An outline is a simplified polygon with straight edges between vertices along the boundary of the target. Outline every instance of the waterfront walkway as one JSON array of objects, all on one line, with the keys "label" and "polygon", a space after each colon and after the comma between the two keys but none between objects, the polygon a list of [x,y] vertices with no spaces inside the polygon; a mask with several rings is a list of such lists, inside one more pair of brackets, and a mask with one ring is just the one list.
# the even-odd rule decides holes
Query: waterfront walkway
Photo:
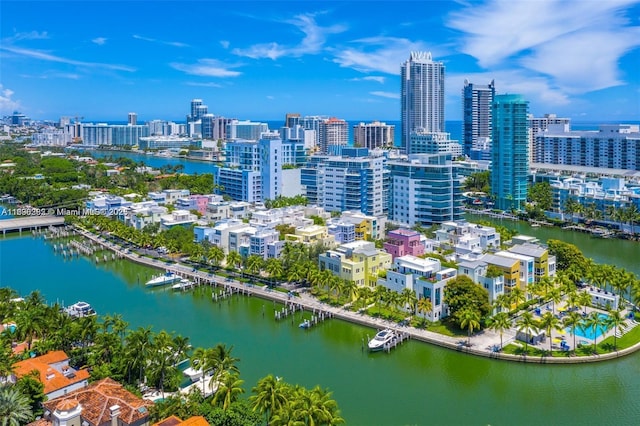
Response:
[{"label": "waterfront walkway", "polygon": [[[594,362],[617,358],[640,350],[640,343],[626,349],[601,355],[564,357],[513,355],[494,351],[493,347],[499,347],[501,342],[500,335],[489,330],[485,330],[472,335],[470,339],[463,337],[453,337],[408,326],[401,326],[397,323],[348,310],[343,307],[336,307],[321,302],[311,295],[305,292],[293,297],[286,293],[268,288],[244,283],[209,273],[196,270],[192,267],[179,263],[169,264],[134,253],[78,227],[74,227],[79,234],[115,252],[118,257],[126,258],[137,263],[171,272],[194,281],[198,285],[207,285],[220,287],[234,293],[254,296],[288,305],[295,304],[307,311],[328,313],[331,317],[374,328],[376,330],[388,328],[407,335],[412,339],[479,356],[521,362],[549,364],[568,364]],[[515,330],[511,329],[503,332],[502,341],[504,346],[515,340]]]}]

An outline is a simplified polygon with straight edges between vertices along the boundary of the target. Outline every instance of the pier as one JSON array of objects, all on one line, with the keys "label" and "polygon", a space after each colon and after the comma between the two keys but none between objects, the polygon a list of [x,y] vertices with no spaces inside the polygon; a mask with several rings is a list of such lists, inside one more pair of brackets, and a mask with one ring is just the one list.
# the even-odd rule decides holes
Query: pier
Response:
[{"label": "pier", "polygon": [[30,216],[26,217],[23,217],[0,220],[0,230],[3,236],[5,236],[7,232],[15,232],[17,231],[21,234],[23,230],[27,231],[32,230],[38,231],[43,228],[47,228],[51,226],[60,226],[64,225],[64,217],[52,216]]}]

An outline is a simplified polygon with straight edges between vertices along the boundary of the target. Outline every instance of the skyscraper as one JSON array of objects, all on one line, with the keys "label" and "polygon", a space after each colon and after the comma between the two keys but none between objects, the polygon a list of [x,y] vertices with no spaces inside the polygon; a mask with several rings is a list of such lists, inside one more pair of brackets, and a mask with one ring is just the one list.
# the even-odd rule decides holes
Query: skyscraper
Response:
[{"label": "skyscraper", "polygon": [[345,120],[336,118],[330,118],[319,123],[319,142],[320,152],[325,153],[329,153],[331,146],[346,146],[348,143],[348,124]]},{"label": "skyscraper", "polygon": [[487,85],[479,85],[471,83],[465,79],[462,92],[463,98],[463,151],[465,155],[469,156],[472,148],[479,138],[490,138],[492,135],[492,106],[495,95],[495,85],[493,80]]},{"label": "skyscraper", "polygon": [[529,166],[528,147],[528,102],[520,95],[495,95],[492,110],[493,129],[492,134],[493,141],[491,175],[491,190],[495,197],[496,207],[502,210],[523,209],[527,194],[527,178]]},{"label": "skyscraper", "polygon": [[137,114],[133,112],[129,112],[131,113],[128,113],[128,125],[130,125],[135,126],[137,123]]},{"label": "skyscraper", "polygon": [[402,146],[407,153],[411,132],[418,130],[425,132],[441,132],[445,131],[444,120],[444,66],[442,62],[433,62],[431,52],[411,52],[409,59],[401,67],[401,109],[402,131]]}]

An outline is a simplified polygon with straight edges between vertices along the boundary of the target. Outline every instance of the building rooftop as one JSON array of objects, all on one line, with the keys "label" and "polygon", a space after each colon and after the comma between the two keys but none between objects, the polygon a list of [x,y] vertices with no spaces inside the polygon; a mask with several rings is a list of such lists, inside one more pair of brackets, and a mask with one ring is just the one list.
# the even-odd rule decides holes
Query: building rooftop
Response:
[{"label": "building rooftop", "polygon": [[77,370],[77,371],[67,366],[63,367],[63,371],[58,370],[51,365],[61,363],[69,359],[65,352],[61,351],[53,351],[41,356],[27,359],[16,363],[14,373],[19,378],[27,375],[34,371],[38,371],[39,379],[44,384],[44,393],[49,394],[58,390],[63,389],[75,383],[88,379],[90,375],[87,369]]},{"label": "building rooftop", "polygon": [[78,401],[82,407],[81,417],[92,425],[103,425],[111,422],[110,407],[119,406],[119,418],[127,425],[137,424],[149,416],[149,409],[154,403],[142,399],[127,390],[123,386],[112,379],[105,378],[85,388],[74,391],[64,396],[44,403],[45,410],[51,413],[68,403],[71,398]]}]

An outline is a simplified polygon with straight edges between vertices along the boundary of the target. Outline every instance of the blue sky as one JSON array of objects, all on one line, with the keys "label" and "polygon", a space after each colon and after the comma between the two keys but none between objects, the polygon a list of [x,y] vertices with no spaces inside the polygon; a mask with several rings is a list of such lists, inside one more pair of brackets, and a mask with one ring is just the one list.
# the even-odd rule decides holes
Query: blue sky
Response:
[{"label": "blue sky", "polygon": [[498,93],[522,93],[530,102],[530,111],[538,116],[548,112],[582,121],[611,121],[640,120],[640,0],[534,0],[438,1],[224,1],[110,1],[1,1],[0,6],[0,112],[3,116],[17,109],[35,119],[57,119],[60,115],[83,116],[88,120],[126,120],[127,112],[138,112],[139,120],[168,119],[183,121],[192,98],[202,98],[212,114],[243,119],[283,119],[286,112],[298,112],[304,115],[331,115],[346,119],[399,120],[399,69],[412,50],[431,51],[435,60],[443,61],[446,68],[446,120],[461,120],[460,95],[464,79],[483,85],[495,78]]}]

